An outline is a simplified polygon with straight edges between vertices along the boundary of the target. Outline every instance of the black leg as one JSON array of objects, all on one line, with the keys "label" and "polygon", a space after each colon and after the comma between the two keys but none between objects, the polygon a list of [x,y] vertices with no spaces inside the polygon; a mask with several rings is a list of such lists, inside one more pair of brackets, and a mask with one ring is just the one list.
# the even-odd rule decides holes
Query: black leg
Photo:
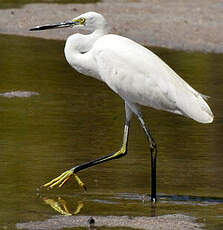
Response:
[{"label": "black leg", "polygon": [[72,168],[73,169],[68,170],[63,173],[58,177],[52,180],[48,183],[43,185],[44,187],[51,188],[58,185],[60,187],[61,187],[70,179],[73,174],[78,183],[82,188],[86,189],[85,185],[84,184],[76,174],[76,173],[80,171],[98,164],[104,163],[104,162],[122,157],[127,154],[128,142],[129,128],[132,112],[127,105],[126,103],[125,105],[125,111],[126,119],[124,127],[123,136],[123,141],[120,150],[114,153],[106,155],[106,156],[81,164]]},{"label": "black leg", "polygon": [[157,199],[156,194],[156,169],[157,151],[157,146],[154,140],[151,135],[149,130],[144,121],[141,114],[139,112],[137,115],[138,120],[139,120],[142,127],[146,135],[148,141],[150,145],[151,161],[151,200],[152,202],[156,202]]},{"label": "black leg", "polygon": [[151,160],[151,180],[152,178],[151,185],[151,201],[155,203],[157,199],[156,194],[156,167],[157,151],[157,147],[155,142],[151,135],[151,134],[143,119],[142,115],[137,105],[126,100],[126,104],[128,105],[131,110],[137,117],[145,133],[150,146]]},{"label": "black leg", "polygon": [[76,173],[80,171],[98,164],[100,164],[110,160],[116,159],[122,157],[127,154],[128,141],[129,127],[129,123],[130,122],[126,121],[124,127],[123,138],[123,142],[121,147],[119,151],[115,152],[116,153],[109,154],[101,158],[84,163],[74,167],[73,169],[72,167],[73,172]]}]

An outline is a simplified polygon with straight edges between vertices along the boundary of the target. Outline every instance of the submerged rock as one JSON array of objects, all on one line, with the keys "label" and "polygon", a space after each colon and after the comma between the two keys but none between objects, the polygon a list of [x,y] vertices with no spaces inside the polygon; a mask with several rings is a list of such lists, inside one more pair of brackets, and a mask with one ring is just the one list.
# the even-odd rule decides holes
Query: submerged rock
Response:
[{"label": "submerged rock", "polygon": [[22,98],[27,97],[29,97],[35,95],[39,95],[39,94],[38,92],[26,91],[12,91],[10,92],[0,93],[0,96],[9,98],[16,97]]}]

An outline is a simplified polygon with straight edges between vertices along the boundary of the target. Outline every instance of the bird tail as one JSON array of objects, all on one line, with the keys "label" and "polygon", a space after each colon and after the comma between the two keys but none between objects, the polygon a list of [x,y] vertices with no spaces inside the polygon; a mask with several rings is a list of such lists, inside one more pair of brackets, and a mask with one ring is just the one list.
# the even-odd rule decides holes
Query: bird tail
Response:
[{"label": "bird tail", "polygon": [[[209,106],[204,99],[203,95],[201,95],[199,101],[203,100],[201,101],[203,102],[198,103],[200,104],[200,108],[197,109],[200,110],[201,113],[197,120],[198,122],[205,123],[212,123],[214,118],[214,116]],[[205,97],[206,101],[208,97]]]},{"label": "bird tail", "polygon": [[213,122],[214,116],[209,106],[205,100],[207,97],[197,92],[194,94],[193,95],[193,100],[190,100],[184,104],[183,110],[181,110],[182,114],[193,119],[198,122],[203,123],[209,123]]},{"label": "bird tail", "polygon": [[210,96],[203,94],[199,93],[203,99],[205,99],[207,102],[209,98],[212,98]]}]

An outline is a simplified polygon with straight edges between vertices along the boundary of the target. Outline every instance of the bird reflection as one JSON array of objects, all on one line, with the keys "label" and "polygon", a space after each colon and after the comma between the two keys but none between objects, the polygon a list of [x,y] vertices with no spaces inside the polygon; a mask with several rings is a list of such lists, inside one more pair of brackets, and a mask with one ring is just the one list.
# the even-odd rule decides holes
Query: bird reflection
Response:
[{"label": "bird reflection", "polygon": [[78,200],[76,209],[74,211],[69,208],[66,201],[60,197],[57,198],[57,201],[56,199],[52,199],[44,197],[43,200],[44,202],[55,210],[59,213],[66,216],[76,215],[76,214],[80,213],[81,209],[83,208],[84,204],[82,201],[79,201]]}]

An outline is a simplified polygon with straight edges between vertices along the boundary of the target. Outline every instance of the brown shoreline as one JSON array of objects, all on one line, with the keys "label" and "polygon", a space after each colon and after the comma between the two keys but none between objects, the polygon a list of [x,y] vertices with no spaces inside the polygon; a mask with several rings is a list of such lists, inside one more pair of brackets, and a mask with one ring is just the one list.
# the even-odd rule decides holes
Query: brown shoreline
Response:
[{"label": "brown shoreline", "polygon": [[107,19],[112,27],[111,32],[119,34],[130,38],[142,44],[149,46],[157,46],[184,50],[223,53],[223,2],[218,0],[167,0],[143,0],[139,1],[135,0],[126,0],[118,1],[104,0],[103,2],[92,4],[35,4],[26,5],[22,8],[14,9],[0,9],[0,33],[5,34],[11,34],[27,36],[39,37],[47,39],[60,39],[65,40],[69,35],[73,33],[73,29],[66,29],[37,32],[29,32],[28,29],[36,25],[58,22],[70,19],[82,13],[89,11],[96,11],[103,14]]},{"label": "brown shoreline", "polygon": [[113,227],[115,230],[115,227],[123,228],[126,227],[133,229],[158,230],[200,230],[204,229],[202,224],[195,223],[193,218],[188,216],[177,214],[167,215],[155,217],[139,217],[117,216],[94,216],[95,224],[95,228],[89,228],[88,219],[89,221],[90,216],[83,216],[79,215],[75,216],[54,216],[50,219],[44,221],[40,221],[21,223],[16,224],[16,229],[40,230],[47,230],[49,229],[54,230],[58,230],[64,228],[83,227],[87,229],[97,229],[97,227],[100,227],[99,229],[103,229],[101,227]]}]

